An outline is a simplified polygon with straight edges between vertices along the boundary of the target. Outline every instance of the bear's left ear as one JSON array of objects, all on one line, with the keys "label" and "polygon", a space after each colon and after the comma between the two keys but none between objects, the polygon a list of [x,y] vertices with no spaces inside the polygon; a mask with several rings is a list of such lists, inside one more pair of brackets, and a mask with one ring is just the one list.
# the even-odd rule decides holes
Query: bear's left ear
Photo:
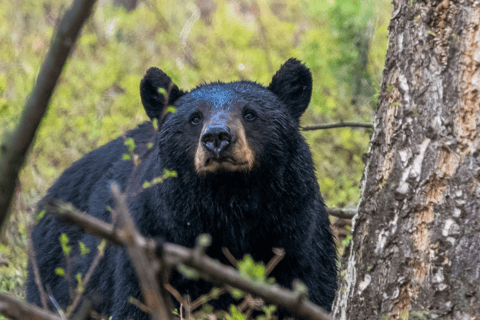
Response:
[{"label": "bear's left ear", "polygon": [[273,77],[268,89],[277,95],[286,105],[293,117],[299,119],[308,106],[311,98],[312,88],[312,77],[309,69],[299,61],[291,57],[289,60],[285,62]]},{"label": "bear's left ear", "polygon": [[[176,100],[184,94],[172,81],[163,71],[157,68],[150,68],[146,73],[140,84],[140,91],[142,103],[147,114],[152,120],[155,118],[159,119],[162,115],[163,109],[169,105],[173,105]],[[168,103],[165,103],[165,92],[168,96]]]}]

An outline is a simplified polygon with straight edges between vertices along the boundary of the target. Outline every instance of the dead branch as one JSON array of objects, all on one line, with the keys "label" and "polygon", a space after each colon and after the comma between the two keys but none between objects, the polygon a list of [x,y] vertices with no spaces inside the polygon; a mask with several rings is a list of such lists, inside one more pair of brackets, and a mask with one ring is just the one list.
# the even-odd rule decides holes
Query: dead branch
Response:
[{"label": "dead branch", "polygon": [[26,104],[17,127],[12,135],[4,138],[0,145],[0,228],[6,220],[18,178],[19,172],[24,162],[28,150],[35,136],[36,131],[47,108],[51,97],[65,63],[74,45],[82,26],[91,13],[95,0],[75,0],[69,9],[64,15],[51,44],[50,49],[42,66],[35,85]]},{"label": "dead branch", "polygon": [[22,302],[7,295],[0,293],[0,314],[2,314],[9,318],[16,320],[22,320],[26,319],[33,320],[62,320],[61,318],[53,313],[49,312],[31,304]]},{"label": "dead branch", "polygon": [[[307,299],[302,292],[293,292],[275,285],[273,286],[265,284],[256,283],[241,276],[234,268],[226,266],[206,256],[200,248],[189,249],[172,243],[161,243],[162,259],[169,265],[176,265],[182,263],[189,267],[193,268],[200,272],[203,278],[209,281],[226,284],[261,298],[266,301],[277,305],[289,311],[294,315],[303,319],[308,319],[324,320],[332,318],[324,310]],[[115,230],[113,226],[100,220],[79,211],[70,206],[71,211],[65,209],[69,206],[65,204],[58,206],[59,201],[50,201],[46,212],[58,214],[67,220],[78,225],[88,232],[105,239],[116,245],[123,245],[126,237],[122,234],[125,232],[122,228]],[[145,238],[137,233],[134,236],[136,242],[135,247],[136,252],[148,252],[152,251],[152,240]],[[140,270],[137,270],[141,279],[140,271],[149,265],[143,265]],[[137,261],[137,258],[132,257],[132,261]]]},{"label": "dead branch", "polygon": [[351,127],[364,128],[373,129],[373,124],[367,123],[344,122],[339,122],[341,123],[334,123],[318,125],[307,126],[305,127],[301,127],[301,131],[308,131],[319,130],[337,128],[347,127]]},{"label": "dead branch", "polygon": [[147,256],[147,240],[139,234],[130,215],[124,195],[120,194],[120,187],[116,184],[112,182],[111,187],[115,200],[116,206],[115,210],[117,214],[120,229],[123,235],[122,240],[133,263],[138,276],[143,296],[146,306],[150,309],[153,320],[172,319],[172,308],[169,304],[170,300],[168,294],[165,293],[163,286],[159,286],[157,279],[157,275],[160,270],[156,270],[160,264],[156,268]]},{"label": "dead branch", "polygon": [[123,246],[123,238],[121,230],[114,230],[113,226],[81,211],[77,209],[70,204],[55,200],[49,200],[44,207],[45,211],[49,213],[58,215],[65,218],[68,221],[76,224],[83,228],[87,232],[93,234],[108,241],[113,244],[119,246]]},{"label": "dead branch", "polygon": [[[99,249],[82,282],[83,288],[87,287],[89,281],[92,276],[94,271],[101,259],[104,255],[106,249],[105,247],[101,250]],[[67,309],[67,313],[68,315],[76,309],[80,300],[82,296],[82,292],[78,291],[72,303]],[[37,288],[39,286],[38,282],[37,284]]]},{"label": "dead branch", "polygon": [[329,215],[337,217],[343,219],[353,219],[353,218],[357,212],[357,210],[355,209],[351,209],[331,208],[327,208],[326,210]]},{"label": "dead branch", "polygon": [[47,301],[47,296],[43,287],[36,259],[32,238],[32,229],[33,227],[31,223],[27,228],[28,255],[29,260],[33,271],[34,273],[34,280],[37,286],[39,292],[40,298],[41,303],[43,308],[46,309],[48,308]]}]

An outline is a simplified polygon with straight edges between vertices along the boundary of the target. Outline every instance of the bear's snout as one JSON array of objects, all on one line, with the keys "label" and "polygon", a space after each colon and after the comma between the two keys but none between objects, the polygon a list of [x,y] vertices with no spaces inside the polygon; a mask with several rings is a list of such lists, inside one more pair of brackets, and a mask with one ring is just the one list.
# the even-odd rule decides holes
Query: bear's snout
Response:
[{"label": "bear's snout", "polygon": [[222,126],[208,126],[201,136],[201,141],[203,145],[207,151],[209,155],[212,160],[221,160],[227,156],[228,156],[228,150],[232,142],[232,136],[228,127]]}]

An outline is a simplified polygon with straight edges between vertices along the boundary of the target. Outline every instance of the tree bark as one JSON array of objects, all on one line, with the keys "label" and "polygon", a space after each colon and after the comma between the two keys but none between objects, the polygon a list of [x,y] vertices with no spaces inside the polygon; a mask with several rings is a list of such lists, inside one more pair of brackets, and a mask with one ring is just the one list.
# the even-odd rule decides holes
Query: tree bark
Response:
[{"label": "tree bark", "polygon": [[479,124],[480,56],[480,2],[468,0],[459,1],[445,0],[430,1],[398,0],[394,2],[394,9],[389,29],[389,44],[375,125],[362,183],[362,198],[354,222],[353,240],[350,253],[343,272],[344,280],[334,304],[335,319],[478,319],[480,315],[480,139],[477,128]]}]

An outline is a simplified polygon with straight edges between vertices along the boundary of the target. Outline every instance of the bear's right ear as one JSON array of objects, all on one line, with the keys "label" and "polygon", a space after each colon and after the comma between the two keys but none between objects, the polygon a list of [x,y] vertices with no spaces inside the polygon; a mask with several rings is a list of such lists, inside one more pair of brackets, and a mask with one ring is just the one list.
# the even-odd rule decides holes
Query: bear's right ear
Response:
[{"label": "bear's right ear", "polygon": [[[178,88],[164,72],[157,68],[150,68],[146,73],[140,84],[140,91],[142,103],[149,118],[153,120],[155,118],[159,119],[161,116],[164,108],[170,105],[173,105],[176,100],[185,93]],[[166,104],[164,92],[168,95],[168,101]]]},{"label": "bear's right ear", "polygon": [[268,89],[277,95],[286,105],[289,110],[291,115],[298,120],[308,106],[311,98],[312,88],[312,76],[309,69],[299,61],[291,57],[289,60],[285,62],[273,77]]}]

